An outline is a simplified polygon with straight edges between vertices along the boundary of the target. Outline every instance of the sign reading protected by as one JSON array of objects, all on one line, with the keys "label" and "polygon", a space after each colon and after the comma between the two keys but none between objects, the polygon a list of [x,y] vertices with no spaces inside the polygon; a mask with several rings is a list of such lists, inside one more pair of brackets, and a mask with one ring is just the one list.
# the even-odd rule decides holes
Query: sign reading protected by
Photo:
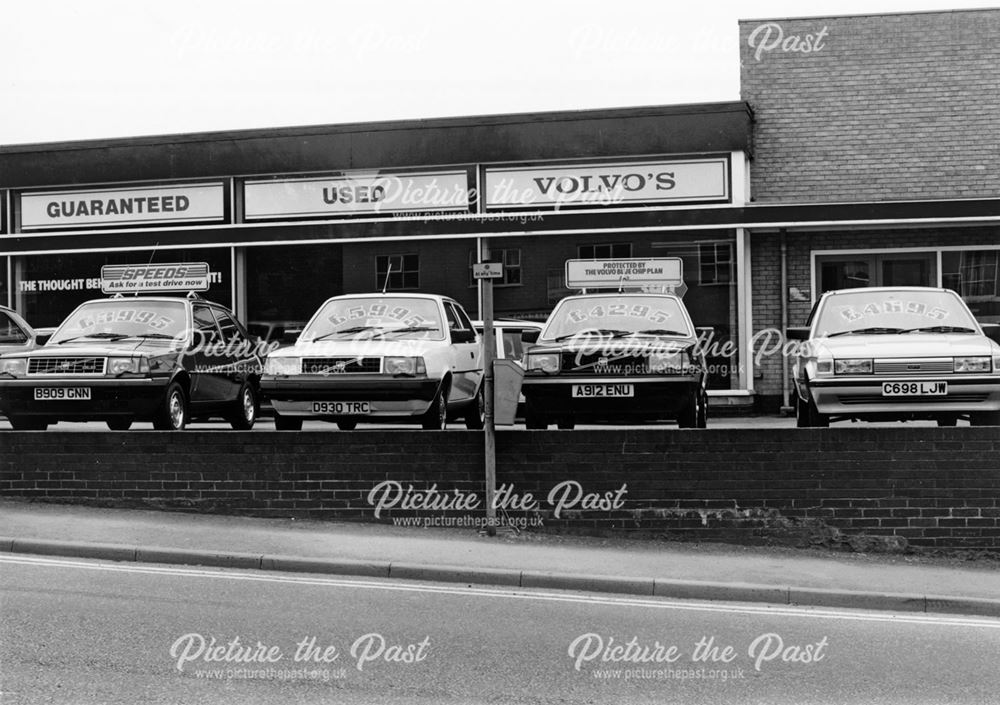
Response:
[{"label": "sign reading protected by", "polygon": [[676,287],[683,284],[683,261],[679,258],[630,258],[611,260],[566,260],[566,287],[572,289],[611,288],[623,285],[634,286],[649,286]]},{"label": "sign reading protected by", "polygon": [[208,263],[172,263],[166,264],[107,265],[101,268],[101,288],[104,293],[135,293],[153,291],[207,291],[210,285],[210,272]]},{"label": "sign reading protected by", "polygon": [[225,192],[222,182],[199,184],[182,184],[154,187],[24,193],[20,197],[22,230],[70,228],[89,226],[151,225],[195,221],[207,222],[220,221],[225,218]]}]

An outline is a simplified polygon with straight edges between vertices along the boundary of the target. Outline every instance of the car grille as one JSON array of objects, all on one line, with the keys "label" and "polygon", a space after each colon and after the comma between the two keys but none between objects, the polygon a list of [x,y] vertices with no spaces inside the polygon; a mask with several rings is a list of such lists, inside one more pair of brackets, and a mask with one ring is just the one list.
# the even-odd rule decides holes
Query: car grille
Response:
[{"label": "car grille", "polygon": [[304,358],[302,362],[302,374],[326,374],[331,375],[368,373],[379,373],[381,369],[381,359],[377,357],[325,357],[321,358]]},{"label": "car grille", "polygon": [[103,375],[105,370],[106,358],[102,357],[37,357],[28,359],[28,375]]},{"label": "car grille", "polygon": [[651,374],[647,357],[639,355],[618,357],[612,354],[581,354],[574,352],[564,352],[562,356],[562,368],[565,372],[588,375],[618,376],[645,375]]},{"label": "car grille", "polygon": [[986,401],[990,394],[985,393],[951,393],[947,395],[923,396],[900,396],[888,397],[874,394],[850,396],[838,396],[838,401],[844,405],[879,404],[919,403],[928,404],[961,403],[978,403]]},{"label": "car grille", "polygon": [[873,363],[874,374],[901,375],[929,375],[952,374],[954,370],[954,363],[952,358],[925,358],[921,359],[875,359]]}]

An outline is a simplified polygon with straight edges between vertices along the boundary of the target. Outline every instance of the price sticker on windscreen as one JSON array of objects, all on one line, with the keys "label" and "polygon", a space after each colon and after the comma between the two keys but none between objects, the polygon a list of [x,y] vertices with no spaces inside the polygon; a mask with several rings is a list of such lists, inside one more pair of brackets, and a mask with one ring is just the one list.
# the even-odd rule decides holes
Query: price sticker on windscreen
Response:
[{"label": "price sticker on windscreen", "polygon": [[209,264],[205,263],[171,263],[161,264],[107,265],[101,268],[101,288],[104,293],[134,293],[156,291],[208,291],[210,284]]}]

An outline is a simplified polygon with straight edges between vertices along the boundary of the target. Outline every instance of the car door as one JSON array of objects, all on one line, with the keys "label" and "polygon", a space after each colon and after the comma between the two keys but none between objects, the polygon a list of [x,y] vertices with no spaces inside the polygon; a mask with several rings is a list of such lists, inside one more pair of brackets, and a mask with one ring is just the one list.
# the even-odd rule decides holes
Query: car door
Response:
[{"label": "car door", "polygon": [[260,368],[260,360],[256,358],[253,347],[245,330],[228,311],[220,307],[212,307],[218,323],[224,345],[225,362],[230,371],[224,376],[229,388],[226,393],[226,399],[236,399],[243,384],[250,376],[252,372]]},{"label": "car door", "polygon": [[460,400],[471,399],[475,394],[482,376],[482,364],[480,340],[470,319],[461,307],[456,302],[446,301],[444,303],[453,353],[453,367],[452,399]]},{"label": "car door", "polygon": [[205,303],[196,303],[191,306],[195,333],[194,369],[192,373],[192,382],[191,403],[197,406],[215,405],[235,397],[235,393],[230,392],[232,384],[230,380],[231,371],[227,370],[228,364],[224,351],[225,347],[224,340],[211,306]]}]

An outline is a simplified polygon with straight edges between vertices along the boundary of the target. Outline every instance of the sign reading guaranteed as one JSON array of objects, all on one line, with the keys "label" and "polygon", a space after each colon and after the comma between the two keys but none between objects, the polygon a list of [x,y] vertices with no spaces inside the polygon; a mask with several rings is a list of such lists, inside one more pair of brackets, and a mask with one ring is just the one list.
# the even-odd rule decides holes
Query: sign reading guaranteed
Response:
[{"label": "sign reading guaranteed", "polygon": [[184,184],[151,187],[26,193],[21,194],[21,230],[27,230],[110,225],[151,225],[192,221],[222,221],[225,216],[223,182],[216,183]]},{"label": "sign reading guaranteed", "polygon": [[327,216],[411,212],[420,213],[443,211],[468,211],[471,199],[466,171],[449,172],[403,173],[362,173],[323,178],[302,178],[249,181],[244,184],[244,211],[246,220],[285,217]]},{"label": "sign reading guaranteed", "polygon": [[700,159],[605,163],[599,165],[571,164],[524,167],[490,167],[485,170],[485,196],[487,209],[526,208],[558,208],[564,206],[610,207],[673,202],[725,202],[730,200],[728,157]]}]

